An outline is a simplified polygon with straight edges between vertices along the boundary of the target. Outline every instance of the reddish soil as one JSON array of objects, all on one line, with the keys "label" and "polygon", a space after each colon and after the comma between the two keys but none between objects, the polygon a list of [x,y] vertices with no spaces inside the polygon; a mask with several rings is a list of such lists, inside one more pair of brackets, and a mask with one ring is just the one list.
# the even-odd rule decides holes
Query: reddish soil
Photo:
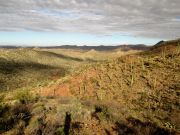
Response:
[{"label": "reddish soil", "polygon": [[55,85],[51,86],[43,88],[44,89],[41,89],[39,93],[40,95],[49,97],[56,96],[65,97],[72,96],[69,90],[69,86],[68,86],[65,84],[61,85],[57,85],[59,86]]}]

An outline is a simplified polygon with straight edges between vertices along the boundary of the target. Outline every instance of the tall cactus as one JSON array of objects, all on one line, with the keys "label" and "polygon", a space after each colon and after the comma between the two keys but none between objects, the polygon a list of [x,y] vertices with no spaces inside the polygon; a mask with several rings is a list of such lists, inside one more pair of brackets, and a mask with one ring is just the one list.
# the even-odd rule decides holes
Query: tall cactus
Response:
[{"label": "tall cactus", "polygon": [[180,51],[180,41],[178,41],[177,52],[179,55]]}]

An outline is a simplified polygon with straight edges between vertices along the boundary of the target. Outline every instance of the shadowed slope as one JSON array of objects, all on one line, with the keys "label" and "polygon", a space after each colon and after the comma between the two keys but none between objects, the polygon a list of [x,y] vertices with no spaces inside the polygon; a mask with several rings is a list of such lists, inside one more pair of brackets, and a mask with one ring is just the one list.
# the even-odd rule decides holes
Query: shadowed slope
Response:
[{"label": "shadowed slope", "polygon": [[51,79],[51,76],[55,75],[59,77],[63,77],[68,71],[68,70],[62,67],[55,67],[38,63],[32,62],[21,62],[9,61],[1,58],[0,61],[0,83],[1,85],[0,90],[9,90],[19,88],[26,86],[30,86],[34,84],[39,83],[42,81],[48,80]]},{"label": "shadowed slope", "polygon": [[52,56],[64,59],[69,60],[78,61],[79,62],[84,61],[82,59],[68,56],[62,54],[58,54],[53,52],[43,51],[37,51],[38,53],[46,56]]}]

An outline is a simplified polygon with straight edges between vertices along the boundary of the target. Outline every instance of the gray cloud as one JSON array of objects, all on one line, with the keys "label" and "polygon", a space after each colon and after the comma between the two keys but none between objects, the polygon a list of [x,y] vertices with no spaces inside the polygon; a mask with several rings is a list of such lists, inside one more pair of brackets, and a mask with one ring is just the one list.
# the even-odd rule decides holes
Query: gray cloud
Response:
[{"label": "gray cloud", "polygon": [[72,0],[9,0],[0,0],[0,31],[20,31],[24,30],[45,31],[79,32],[86,33],[101,35],[110,35],[116,33],[124,34],[128,34],[134,36],[141,36],[155,38],[164,38],[162,39],[178,38],[180,35],[180,0],[138,0]]}]

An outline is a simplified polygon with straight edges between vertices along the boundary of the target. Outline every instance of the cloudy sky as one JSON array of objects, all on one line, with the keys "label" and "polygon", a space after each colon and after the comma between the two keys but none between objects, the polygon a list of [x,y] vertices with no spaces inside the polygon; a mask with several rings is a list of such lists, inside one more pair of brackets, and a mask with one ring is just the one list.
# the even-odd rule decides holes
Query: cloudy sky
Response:
[{"label": "cloudy sky", "polygon": [[138,43],[153,44],[161,40],[175,39],[180,37],[180,0],[0,0],[0,44],[3,45],[58,45],[66,44],[89,45],[113,45],[126,43],[127,44],[136,44]]}]

